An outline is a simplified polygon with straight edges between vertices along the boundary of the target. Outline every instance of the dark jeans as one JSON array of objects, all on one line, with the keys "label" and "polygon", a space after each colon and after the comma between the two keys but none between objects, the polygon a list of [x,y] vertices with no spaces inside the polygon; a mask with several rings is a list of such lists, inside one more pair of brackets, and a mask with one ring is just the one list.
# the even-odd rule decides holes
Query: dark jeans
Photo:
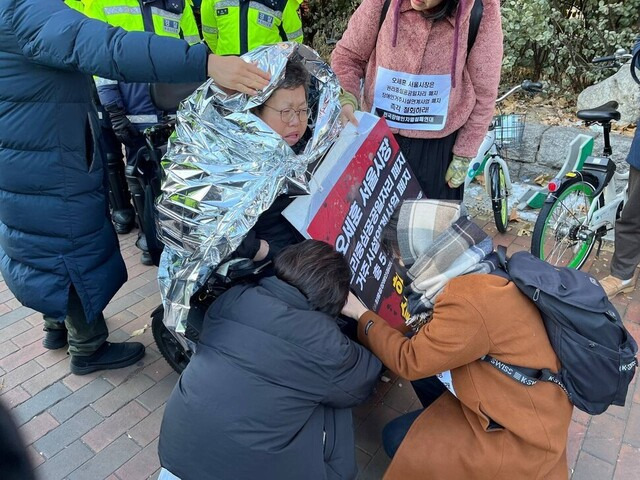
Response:
[{"label": "dark jeans", "polygon": [[69,291],[68,307],[67,316],[64,322],[59,322],[55,319],[44,315],[44,327],[54,330],[67,329],[69,347],[68,351],[70,355],[83,356],[87,356],[93,354],[98,348],[104,344],[108,336],[108,330],[103,314],[99,314],[97,318],[90,322],[87,321],[80,299],[73,285],[71,285]]},{"label": "dark jeans", "polygon": [[423,411],[435,401],[446,389],[436,376],[432,376],[427,378],[411,382],[414,389],[423,407],[423,409],[408,413],[389,422],[385,427],[382,434],[383,446],[388,456],[392,458],[401,444],[410,428],[413,423]]}]

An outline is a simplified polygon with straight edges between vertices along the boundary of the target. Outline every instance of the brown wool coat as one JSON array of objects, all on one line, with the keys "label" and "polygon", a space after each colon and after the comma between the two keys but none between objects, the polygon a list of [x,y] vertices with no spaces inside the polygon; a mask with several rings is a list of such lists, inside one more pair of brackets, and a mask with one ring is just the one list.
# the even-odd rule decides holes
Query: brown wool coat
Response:
[{"label": "brown wool coat", "polygon": [[[405,337],[372,312],[365,313],[359,320],[359,339],[375,353],[390,370],[409,380],[421,379],[450,369],[457,397],[446,392],[419,416],[409,431],[385,475],[384,480],[462,480],[503,479],[507,480],[566,479],[568,475],[566,456],[567,435],[572,413],[572,406],[563,391],[554,384],[542,383],[527,387],[518,383],[479,358],[487,353],[506,363],[534,368],[558,369],[559,362],[549,342],[537,308],[513,284],[500,277],[492,275],[469,275],[452,279],[437,299],[432,320],[411,339]],[[505,428],[489,429],[489,417]]]}]

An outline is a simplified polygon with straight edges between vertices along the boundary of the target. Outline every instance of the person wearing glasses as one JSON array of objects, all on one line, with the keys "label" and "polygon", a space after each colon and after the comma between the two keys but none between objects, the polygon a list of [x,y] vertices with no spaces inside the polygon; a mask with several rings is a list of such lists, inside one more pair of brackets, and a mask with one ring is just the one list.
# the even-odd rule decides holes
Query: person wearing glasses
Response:
[{"label": "person wearing glasses", "polygon": [[[308,127],[308,106],[307,101],[309,76],[305,67],[297,60],[290,60],[287,65],[284,78],[279,86],[265,102],[254,109],[253,113],[283,138],[288,145],[297,153],[301,151],[304,145],[303,137]],[[256,224],[249,232],[235,253],[236,257],[249,258],[256,262],[265,262],[273,259],[278,252],[287,246],[300,242],[303,238],[299,232],[281,215],[283,210],[290,204],[293,198],[286,194],[277,197],[269,209],[261,214]]]}]

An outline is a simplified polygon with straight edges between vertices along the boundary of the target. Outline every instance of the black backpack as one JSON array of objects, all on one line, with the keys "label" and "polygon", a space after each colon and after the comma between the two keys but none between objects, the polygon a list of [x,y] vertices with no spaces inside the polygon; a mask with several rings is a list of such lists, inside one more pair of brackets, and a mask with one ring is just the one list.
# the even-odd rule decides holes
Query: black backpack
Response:
[{"label": "black backpack", "polygon": [[[483,13],[483,5],[482,0],[475,0],[471,11],[469,23],[469,31],[467,47],[467,53],[470,52],[475,42],[479,28]],[[387,15],[391,2],[391,0],[385,0],[381,13],[378,28],[379,31]]]},{"label": "black backpack", "polygon": [[504,247],[499,247],[497,253],[501,267],[493,273],[509,279],[528,297],[533,301],[540,311],[551,345],[562,364],[560,371],[538,370],[507,364],[486,354],[482,359],[513,379],[529,386],[541,381],[554,382],[562,388],[576,407],[592,415],[603,413],[610,405],[624,405],[629,385],[633,378],[638,364],[636,357],[638,346],[623,324],[619,314],[596,279],[587,273],[573,269],[555,267],[524,251],[517,252],[507,261]]}]

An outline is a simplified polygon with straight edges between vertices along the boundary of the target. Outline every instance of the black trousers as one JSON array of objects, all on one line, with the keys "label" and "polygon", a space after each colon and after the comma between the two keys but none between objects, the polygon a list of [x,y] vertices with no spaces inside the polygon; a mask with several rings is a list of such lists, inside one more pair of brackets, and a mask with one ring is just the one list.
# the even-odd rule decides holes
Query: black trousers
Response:
[{"label": "black trousers", "polygon": [[414,389],[423,407],[424,408],[403,415],[391,421],[385,426],[382,434],[383,440],[383,446],[388,456],[392,459],[414,421],[418,418],[419,415],[446,391],[446,387],[440,382],[436,376],[427,377],[427,378],[411,382]]},{"label": "black trousers", "polygon": [[454,189],[448,186],[445,180],[445,175],[453,156],[453,148],[457,135],[457,131],[445,137],[429,139],[409,138],[396,134],[395,137],[402,151],[419,183],[426,198],[436,199],[463,200],[464,185]]}]

